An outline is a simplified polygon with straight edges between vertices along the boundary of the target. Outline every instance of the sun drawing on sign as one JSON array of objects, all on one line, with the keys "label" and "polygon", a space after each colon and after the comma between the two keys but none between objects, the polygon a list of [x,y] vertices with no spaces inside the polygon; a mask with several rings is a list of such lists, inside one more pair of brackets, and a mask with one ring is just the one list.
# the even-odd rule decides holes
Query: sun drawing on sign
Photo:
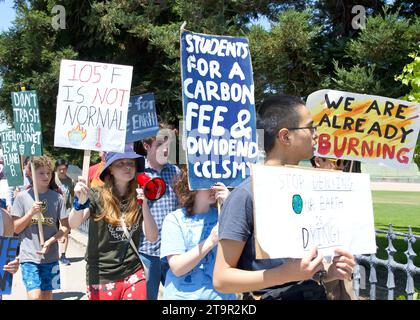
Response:
[{"label": "sun drawing on sign", "polygon": [[80,128],[80,123],[77,127],[72,129],[73,130],[68,131],[68,134],[69,140],[71,144],[76,146],[80,145],[85,138],[86,138],[87,132],[88,131],[81,127]]}]

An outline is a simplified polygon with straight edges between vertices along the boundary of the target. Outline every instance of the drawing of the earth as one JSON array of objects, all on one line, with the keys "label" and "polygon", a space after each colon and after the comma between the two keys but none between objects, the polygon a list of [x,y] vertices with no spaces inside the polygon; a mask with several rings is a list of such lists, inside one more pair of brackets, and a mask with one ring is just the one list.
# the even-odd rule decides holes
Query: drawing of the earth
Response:
[{"label": "drawing of the earth", "polygon": [[81,132],[74,131],[69,134],[69,140],[72,145],[79,146],[82,142],[83,139],[82,134]]},{"label": "drawing of the earth", "polygon": [[293,210],[296,214],[300,214],[302,212],[303,206],[303,201],[301,196],[299,195],[294,195],[292,199],[292,206]]}]

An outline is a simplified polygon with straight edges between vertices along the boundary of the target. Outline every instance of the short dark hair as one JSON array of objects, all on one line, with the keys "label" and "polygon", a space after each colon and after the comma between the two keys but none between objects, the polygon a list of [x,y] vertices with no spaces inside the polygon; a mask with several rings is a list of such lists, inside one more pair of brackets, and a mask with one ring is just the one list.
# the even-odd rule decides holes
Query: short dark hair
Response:
[{"label": "short dark hair", "polygon": [[313,156],[310,160],[312,167],[316,168],[315,156]]},{"label": "short dark hair", "polygon": [[257,129],[264,129],[264,148],[266,153],[270,152],[274,146],[277,133],[280,129],[290,127],[298,127],[300,119],[299,117],[298,110],[300,106],[305,106],[304,101],[298,97],[289,95],[277,95],[279,96],[274,96],[264,99],[264,100],[258,109],[258,114]]},{"label": "short dark hair", "polygon": [[58,159],[57,161],[56,159],[54,171],[57,170],[58,167],[62,165],[63,165],[67,166],[65,167],[68,168],[69,164],[67,160],[63,159]]},{"label": "short dark hair", "polygon": [[[145,139],[138,141],[134,142],[133,147],[134,151],[138,154],[146,157],[147,156],[147,152],[142,144],[145,143],[150,146],[155,141],[157,136],[152,136],[154,137],[149,137]],[[173,130],[176,128],[174,126],[165,122],[161,122],[163,123],[159,123],[159,128],[158,135],[162,132],[160,131],[166,129]]]}]

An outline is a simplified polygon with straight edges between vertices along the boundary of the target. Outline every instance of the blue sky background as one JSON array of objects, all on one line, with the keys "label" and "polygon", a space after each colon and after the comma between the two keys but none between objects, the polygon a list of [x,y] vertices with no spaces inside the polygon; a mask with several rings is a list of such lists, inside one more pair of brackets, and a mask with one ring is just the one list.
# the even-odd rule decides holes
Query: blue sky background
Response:
[{"label": "blue sky background", "polygon": [[14,4],[12,0],[6,0],[1,2],[0,3],[0,32],[7,31],[11,25],[11,22],[14,20],[15,16],[15,11],[13,8],[13,4]]},{"label": "blue sky background", "polygon": [[[14,4],[12,0],[6,0],[1,2],[0,3],[0,33],[8,30],[11,26],[11,22],[14,20],[15,16],[15,11],[13,8],[13,4]],[[1,120],[0,127],[0,131],[1,131],[5,130],[8,126],[8,124],[2,121]],[[1,80],[0,78],[0,88],[1,86]]]}]

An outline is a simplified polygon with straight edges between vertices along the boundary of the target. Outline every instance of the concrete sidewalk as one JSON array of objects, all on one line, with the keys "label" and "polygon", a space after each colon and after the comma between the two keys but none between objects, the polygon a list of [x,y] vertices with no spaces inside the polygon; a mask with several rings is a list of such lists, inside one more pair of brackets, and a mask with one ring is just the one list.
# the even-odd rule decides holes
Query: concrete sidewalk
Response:
[{"label": "concrete sidewalk", "polygon": [[371,182],[371,189],[377,191],[393,191],[412,192],[420,192],[420,183],[409,183],[389,182]]},{"label": "concrete sidewalk", "polygon": [[[60,263],[61,289],[53,291],[53,300],[87,300],[86,293],[85,268],[86,263],[85,263],[84,258],[87,240],[87,236],[81,233],[76,230],[72,230],[69,236],[69,242],[66,255],[72,265],[66,266]],[[2,300],[27,300],[26,290],[22,280],[21,269],[14,275],[11,295],[4,295]]]}]

